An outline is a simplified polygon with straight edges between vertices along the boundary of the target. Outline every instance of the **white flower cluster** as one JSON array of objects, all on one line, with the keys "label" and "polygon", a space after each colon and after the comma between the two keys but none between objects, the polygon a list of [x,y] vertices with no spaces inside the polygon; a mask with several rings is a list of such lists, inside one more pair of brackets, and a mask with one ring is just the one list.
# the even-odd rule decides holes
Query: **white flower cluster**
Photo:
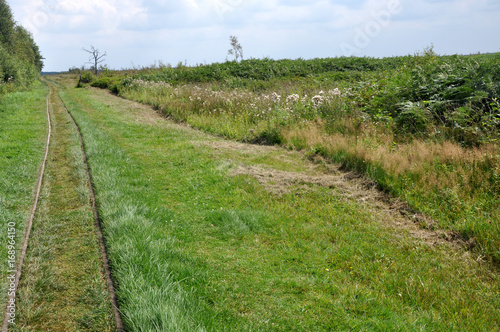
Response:
[{"label": "white flower cluster", "polygon": [[339,88],[317,92],[310,97],[306,94],[294,93],[286,94],[280,91],[271,91],[267,93],[258,93],[242,89],[222,89],[216,85],[206,84],[197,85],[193,84],[180,85],[174,88],[170,83],[128,78],[124,82],[125,86],[138,89],[140,93],[145,93],[151,97],[166,102],[170,99],[181,99],[189,102],[189,111],[198,114],[206,114],[210,116],[235,116],[258,121],[278,117],[284,121],[291,118],[300,119],[308,119],[315,116],[317,109],[322,106],[335,105],[340,102],[339,98],[344,95]]},{"label": "white flower cluster", "polygon": [[149,89],[153,88],[157,89],[166,88],[172,88],[172,85],[169,83],[161,81],[160,82],[150,81],[139,79],[130,79],[128,78],[124,80],[124,85],[126,86],[133,87],[137,87]]},{"label": "white flower cluster", "polygon": [[288,103],[293,102],[291,103],[295,103],[299,101],[300,97],[298,94],[293,94],[289,95],[286,99],[287,104]]},{"label": "white flower cluster", "polygon": [[321,91],[320,94],[321,95],[317,95],[312,98],[313,103],[316,107],[320,106],[323,102],[323,96],[322,98],[321,94],[323,91]]},{"label": "white flower cluster", "polygon": [[273,101],[277,103],[279,103],[281,99],[281,96],[275,92],[273,92],[271,96]]},{"label": "white flower cluster", "polygon": [[342,95],[341,91],[337,88],[333,89],[335,90],[330,90],[329,89],[328,94],[335,96],[340,96]]}]

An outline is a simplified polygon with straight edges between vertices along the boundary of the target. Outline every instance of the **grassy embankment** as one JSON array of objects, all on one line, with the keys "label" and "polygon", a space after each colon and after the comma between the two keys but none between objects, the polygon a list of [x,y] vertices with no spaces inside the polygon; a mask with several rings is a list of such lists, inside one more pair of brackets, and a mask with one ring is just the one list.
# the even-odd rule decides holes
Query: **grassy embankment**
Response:
[{"label": "grassy embankment", "polygon": [[80,144],[74,124],[64,108],[57,94],[57,90],[52,89],[49,97],[52,128],[52,134],[48,160],[37,213],[33,225],[18,292],[16,324],[10,328],[14,331],[114,331],[114,324],[112,310],[102,265],[102,259],[89,196],[87,181]]},{"label": "grassy embankment", "polygon": [[[1,270],[0,277],[1,293],[0,300],[2,311],[6,302],[7,271],[16,269],[8,266],[8,240],[8,228],[9,223],[14,223],[16,232],[15,239],[17,250],[21,247],[28,218],[32,207],[39,173],[42,162],[47,133],[46,100],[47,90],[43,85],[39,85],[31,91],[6,94],[0,100],[0,223],[2,228],[0,242],[0,252]],[[16,256],[16,264],[18,257],[19,249]]]},{"label": "grassy embankment", "polygon": [[[411,224],[374,202],[362,202],[343,193],[338,186],[323,186],[303,176],[330,176],[327,165],[315,165],[294,152],[274,148],[237,145],[164,120],[149,108],[109,95],[105,91],[70,88],[60,93],[82,129],[96,190],[122,312],[126,326],[132,331],[170,330],[183,331],[300,331],[353,330],[416,331],[424,329],[437,330],[496,330],[500,328],[498,295],[500,282],[497,271],[466,252],[436,238],[431,242],[412,235]],[[267,184],[256,181],[256,176],[242,174],[250,169],[270,178],[267,172],[296,177],[303,180],[289,182],[279,194],[271,189],[279,183],[279,176]]]},{"label": "grassy embankment", "polygon": [[196,67],[146,69],[136,72],[107,73],[91,84],[108,88],[127,98],[153,105],[172,118],[209,132],[244,141],[283,145],[291,148],[304,150],[311,156],[320,154],[366,175],[377,182],[380,188],[407,202],[412,209],[429,217],[422,225],[427,228],[451,231],[462,237],[476,253],[496,262],[500,262],[500,154],[499,149],[500,109],[500,54],[439,57],[429,48],[422,53],[412,56],[383,59],[351,58],[304,60],[253,60]]}]

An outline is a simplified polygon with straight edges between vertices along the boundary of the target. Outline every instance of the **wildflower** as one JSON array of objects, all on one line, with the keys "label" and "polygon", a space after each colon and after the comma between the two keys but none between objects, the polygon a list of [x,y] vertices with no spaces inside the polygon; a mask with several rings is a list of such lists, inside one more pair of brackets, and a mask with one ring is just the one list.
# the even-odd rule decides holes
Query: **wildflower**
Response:
[{"label": "wildflower", "polygon": [[323,97],[319,95],[317,95],[313,97],[312,100],[315,106],[317,106],[321,105],[323,101]]},{"label": "wildflower", "polygon": [[291,102],[296,103],[299,99],[300,98],[298,94],[292,94],[287,97],[286,102]]},{"label": "wildflower", "polygon": [[333,89],[335,90],[330,90],[328,93],[335,96],[339,96],[341,95],[341,91],[337,88]]},{"label": "wildflower", "polygon": [[273,92],[272,96],[272,100],[276,102],[279,102],[281,98],[282,97],[275,92]]}]

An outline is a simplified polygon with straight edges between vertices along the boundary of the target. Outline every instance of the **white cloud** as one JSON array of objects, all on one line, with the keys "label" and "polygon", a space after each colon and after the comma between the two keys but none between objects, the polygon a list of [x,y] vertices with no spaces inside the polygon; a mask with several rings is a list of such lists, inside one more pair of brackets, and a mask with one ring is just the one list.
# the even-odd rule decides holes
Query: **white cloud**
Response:
[{"label": "white cloud", "polygon": [[77,0],[26,0],[23,9],[24,18],[22,24],[28,26],[35,34],[47,32],[52,33],[67,33],[68,30],[77,33],[85,31],[89,33],[97,32],[112,33],[123,23],[132,22],[136,25],[147,22],[146,8],[142,6],[142,1],[138,0],[87,0],[83,1]]},{"label": "white cloud", "polygon": [[[83,15],[97,15],[102,14],[106,15],[110,13],[117,13],[118,9],[114,1],[110,1],[88,0],[84,1],[72,0],[61,0],[58,5],[58,11],[64,14],[65,13]],[[125,4],[128,2],[124,2]]]},{"label": "white cloud", "polygon": [[16,19],[32,31],[46,59],[47,70],[63,70],[74,65],[78,66],[87,59],[80,48],[92,44],[109,52],[108,65],[119,68],[129,66],[132,62],[136,65],[147,65],[156,59],[175,64],[186,59],[191,64],[203,62],[224,61],[229,46],[228,37],[233,34],[239,37],[246,57],[305,58],[342,55],[340,44],[354,43],[357,34],[365,28],[370,34],[370,39],[361,47],[356,55],[385,56],[411,53],[428,45],[433,42],[438,52],[446,53],[488,51],[498,51],[500,35],[492,33],[500,30],[500,2],[496,0],[400,0],[402,12],[378,17],[399,0],[151,0],[11,0],[13,11]]}]

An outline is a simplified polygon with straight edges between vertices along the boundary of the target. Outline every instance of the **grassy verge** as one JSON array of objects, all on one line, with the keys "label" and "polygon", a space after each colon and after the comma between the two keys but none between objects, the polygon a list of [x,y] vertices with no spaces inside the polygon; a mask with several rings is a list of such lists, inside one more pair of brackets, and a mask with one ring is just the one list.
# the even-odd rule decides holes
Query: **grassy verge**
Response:
[{"label": "grassy verge", "polygon": [[[14,223],[16,232],[15,240],[17,250],[21,247],[26,225],[33,202],[36,183],[38,179],[39,171],[42,162],[47,132],[46,105],[47,88],[39,85],[30,92],[9,93],[0,99],[0,225],[1,229],[0,252],[1,270],[0,274],[1,296],[1,307],[3,311],[6,299],[7,271],[16,268],[8,265],[8,223]],[[16,258],[17,263],[19,251],[17,251]]]},{"label": "grassy verge", "polygon": [[103,276],[101,257],[89,198],[86,175],[84,171],[80,146],[75,127],[62,105],[55,91],[51,91],[49,99],[53,131],[48,161],[38,209],[33,225],[18,292],[16,325],[10,328],[14,331],[113,331],[113,317],[106,282]]},{"label": "grassy verge", "polygon": [[[496,330],[500,328],[498,295],[500,282],[497,271],[486,263],[475,260],[471,255],[437,238],[431,242],[417,237],[414,229],[403,227],[409,223],[390,212],[387,207],[349,197],[336,185],[321,185],[309,177],[327,175],[327,166],[315,166],[298,154],[280,149],[237,146],[190,129],[167,122],[149,109],[98,90],[68,88],[62,95],[81,127],[86,144],[95,185],[124,322],[129,330],[138,331],[162,330],[191,331],[305,331],[358,330],[404,331],[437,330]],[[283,191],[272,190],[282,176],[294,174],[303,180],[285,182]],[[257,181],[272,174],[268,185]]]}]

